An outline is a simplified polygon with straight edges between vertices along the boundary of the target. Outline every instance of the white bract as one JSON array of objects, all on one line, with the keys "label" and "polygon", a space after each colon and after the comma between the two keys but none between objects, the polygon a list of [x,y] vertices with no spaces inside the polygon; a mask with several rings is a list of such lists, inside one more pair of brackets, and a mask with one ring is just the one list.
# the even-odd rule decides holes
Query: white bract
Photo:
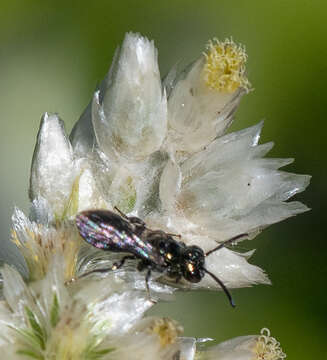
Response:
[{"label": "white bract", "polygon": [[[108,268],[119,259],[120,254],[98,250],[85,243],[78,234],[74,221],[77,212],[88,209],[118,209],[128,215],[140,216],[150,228],[180,235],[185,245],[196,245],[208,252],[224,241],[241,234],[240,240],[254,237],[267,226],[307,210],[306,206],[296,201],[288,201],[293,195],[304,190],[309,183],[310,177],[286,172],[279,169],[294,160],[265,158],[273,143],[259,144],[262,122],[242,131],[226,134],[241,99],[251,88],[245,73],[246,54],[244,48],[230,40],[209,42],[205,53],[180,73],[174,68],[161,83],[155,44],[138,34],[128,33],[121,47],[116,52],[113,64],[68,138],[57,114],[45,114],[42,119],[32,162],[30,184],[31,211],[29,217],[16,208],[14,213],[12,239],[22,252],[28,272],[25,280],[11,267],[2,268],[4,301],[0,302],[0,349],[6,358],[19,359],[27,357],[46,360],[103,359],[194,359],[197,355],[210,359],[254,359],[277,360],[285,357],[274,339],[264,335],[237,338],[206,351],[196,350],[197,339],[181,337],[182,329],[173,319],[143,318],[144,312],[153,305],[145,291],[145,278],[131,262],[118,271],[81,276],[92,270]],[[254,251],[239,253],[224,247],[207,256],[205,266],[229,288],[235,288],[270,282],[263,270],[247,261]],[[221,289],[219,284],[207,275],[196,285],[186,282],[165,284],[168,280],[160,273],[153,273],[150,283],[151,297],[157,300],[170,299],[176,287]]]}]

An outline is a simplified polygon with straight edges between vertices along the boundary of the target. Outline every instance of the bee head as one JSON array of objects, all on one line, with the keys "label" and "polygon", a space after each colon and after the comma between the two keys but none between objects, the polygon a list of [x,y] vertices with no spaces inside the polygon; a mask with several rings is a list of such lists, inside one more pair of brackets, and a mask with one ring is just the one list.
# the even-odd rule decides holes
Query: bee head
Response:
[{"label": "bee head", "polygon": [[200,282],[203,277],[204,277],[205,273],[203,269],[205,261],[205,256],[203,250],[197,246],[187,246],[183,252],[182,259],[182,270],[183,276],[187,281],[195,283]]}]

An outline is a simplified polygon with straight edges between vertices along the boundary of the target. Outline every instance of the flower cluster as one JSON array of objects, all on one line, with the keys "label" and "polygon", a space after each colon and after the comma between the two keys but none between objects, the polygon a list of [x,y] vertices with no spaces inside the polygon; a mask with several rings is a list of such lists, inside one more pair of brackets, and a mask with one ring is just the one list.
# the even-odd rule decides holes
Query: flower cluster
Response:
[{"label": "flower cluster", "polygon": [[[136,271],[132,262],[117,271],[82,277],[85,273],[98,268],[110,267],[118,255],[92,248],[81,239],[74,223],[75,215],[85,209],[119,209],[126,214],[141,217],[149,227],[180,235],[185,244],[198,246],[207,252],[215,248],[217,244],[241,234],[251,239],[267,226],[307,210],[306,206],[289,198],[305,189],[310,177],[278,170],[293,160],[264,158],[274,144],[259,144],[262,123],[238,132],[226,134],[241,99],[251,88],[245,73],[246,54],[244,48],[230,40],[209,42],[205,53],[183,71],[173,70],[161,81],[157,60],[157,51],[153,43],[140,35],[129,33],[116,53],[108,74],[98,87],[91,101],[68,137],[57,114],[45,114],[42,119],[32,162],[30,181],[31,207],[29,217],[17,208],[13,215],[12,239],[22,252],[29,275],[25,280],[16,270],[8,266],[3,266],[3,300],[0,304],[0,348],[6,358],[15,359],[181,359],[192,360],[197,355],[205,359],[281,359],[285,357],[276,340],[264,331],[261,335],[236,338],[205,350],[195,347],[200,340],[182,337],[182,327],[171,319],[144,317],[144,312],[154,305],[145,294],[144,274]],[[224,247],[206,257],[206,267],[229,288],[243,287],[258,283],[270,283],[264,271],[247,261],[253,252],[239,253]],[[207,275],[197,284],[184,283],[172,285],[160,274],[154,274],[150,282],[151,292],[157,300],[170,298],[176,287],[221,289],[218,283]]]}]

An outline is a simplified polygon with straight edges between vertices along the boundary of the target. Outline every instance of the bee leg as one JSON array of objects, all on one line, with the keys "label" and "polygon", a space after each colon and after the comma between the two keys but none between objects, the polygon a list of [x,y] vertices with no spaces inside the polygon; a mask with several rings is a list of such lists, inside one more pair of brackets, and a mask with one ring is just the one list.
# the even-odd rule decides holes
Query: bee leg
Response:
[{"label": "bee leg", "polygon": [[74,282],[79,279],[87,276],[93,273],[104,273],[116,270],[120,268],[124,265],[125,261],[129,259],[135,259],[135,256],[129,255],[125,256],[118,262],[115,262],[112,266],[111,268],[103,268],[97,269],[87,272],[83,274],[78,278],[73,278],[65,282],[65,285],[68,285]]},{"label": "bee leg", "polygon": [[131,259],[135,259],[136,257],[132,255],[126,255],[128,256],[124,256],[120,261],[121,262],[116,263],[116,262],[114,263],[110,270],[116,270],[120,268],[124,265],[125,261]]},{"label": "bee leg", "polygon": [[123,218],[128,219],[130,218],[125,214],[116,206],[114,206],[114,210],[116,210]]},{"label": "bee leg", "polygon": [[177,238],[181,239],[181,235],[179,234],[170,233],[166,233],[166,235],[173,237],[177,237]]},{"label": "bee leg", "polygon": [[158,303],[157,302],[156,300],[152,299],[150,292],[149,283],[149,282],[151,275],[151,267],[148,267],[148,268],[145,279],[146,290],[149,300],[154,304]]}]

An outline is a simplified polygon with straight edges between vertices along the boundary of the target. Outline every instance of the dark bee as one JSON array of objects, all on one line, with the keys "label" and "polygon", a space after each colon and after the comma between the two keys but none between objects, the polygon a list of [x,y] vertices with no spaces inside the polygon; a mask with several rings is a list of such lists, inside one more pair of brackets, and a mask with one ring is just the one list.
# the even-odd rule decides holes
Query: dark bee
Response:
[{"label": "dark bee", "polygon": [[177,282],[183,278],[192,283],[199,283],[206,273],[212,277],[221,287],[227,296],[231,305],[235,307],[231,294],[221,280],[205,268],[205,257],[225,246],[234,242],[240,238],[249,234],[241,234],[226,241],[206,253],[198,246],[188,246],[181,241],[177,241],[172,237],[181,237],[178,235],[170,234],[160,230],[154,230],[148,229],[143,221],[137,217],[128,217],[115,207],[119,214],[106,210],[92,210],[79,213],[76,217],[76,224],[80,234],[88,243],[97,248],[104,250],[115,252],[124,252],[130,254],[125,256],[118,262],[113,264],[111,268],[93,270],[82,275],[83,277],[95,272],[105,272],[118,269],[122,267],[126,260],[131,259],[140,259],[137,267],[138,271],[147,270],[145,279],[147,291],[149,295],[149,281],[152,271],[161,272]]}]

